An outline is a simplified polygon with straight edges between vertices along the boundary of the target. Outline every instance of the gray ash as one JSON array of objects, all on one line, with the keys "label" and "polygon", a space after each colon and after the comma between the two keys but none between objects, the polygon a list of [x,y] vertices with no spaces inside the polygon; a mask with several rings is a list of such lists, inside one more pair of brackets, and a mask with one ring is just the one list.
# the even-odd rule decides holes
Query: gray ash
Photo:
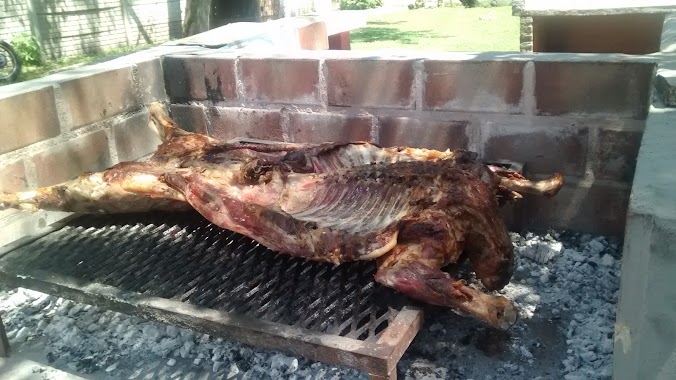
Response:
[{"label": "gray ash", "polygon": [[[511,234],[516,253],[515,272],[512,282],[500,292],[515,301],[521,310],[520,321],[507,332],[497,331],[469,318],[459,316],[447,309],[428,307],[424,326],[399,364],[398,371],[401,379],[497,379],[504,378],[563,379],[610,378],[611,374],[615,312],[618,294],[621,262],[621,242],[602,237],[564,231],[544,233]],[[113,378],[142,378],[150,373],[155,378],[196,377],[212,373],[227,379],[367,379],[369,375],[354,370],[318,363],[284,354],[252,347],[176,327],[108,311],[23,289],[0,291],[0,309],[14,352],[40,351],[44,365],[82,374],[99,374]]]}]

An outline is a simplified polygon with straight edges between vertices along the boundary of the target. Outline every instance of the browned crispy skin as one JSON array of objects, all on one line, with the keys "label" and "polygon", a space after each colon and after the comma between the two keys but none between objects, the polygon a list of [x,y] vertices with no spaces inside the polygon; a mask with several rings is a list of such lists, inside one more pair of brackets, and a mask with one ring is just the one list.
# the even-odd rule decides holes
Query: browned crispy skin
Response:
[{"label": "browned crispy skin", "polygon": [[155,210],[196,210],[216,225],[248,236],[274,250],[309,259],[338,264],[356,260],[377,260],[379,269],[375,278],[378,282],[419,300],[469,314],[495,327],[506,328],[515,323],[518,312],[507,298],[489,295],[452,278],[440,268],[468,259],[477,277],[487,290],[502,289],[511,279],[513,262],[511,241],[498,211],[499,205],[521,198],[521,192],[553,197],[564,184],[559,174],[543,181],[531,181],[512,171],[480,163],[475,153],[459,150],[446,152],[401,147],[383,148],[366,142],[309,144],[224,143],[207,136],[183,131],[164,113],[162,106],[154,104],[150,110],[151,118],[163,142],[148,161],[121,163],[99,173],[88,173],[65,183],[16,194],[0,194],[0,208],[44,209],[89,213],[145,212]]}]

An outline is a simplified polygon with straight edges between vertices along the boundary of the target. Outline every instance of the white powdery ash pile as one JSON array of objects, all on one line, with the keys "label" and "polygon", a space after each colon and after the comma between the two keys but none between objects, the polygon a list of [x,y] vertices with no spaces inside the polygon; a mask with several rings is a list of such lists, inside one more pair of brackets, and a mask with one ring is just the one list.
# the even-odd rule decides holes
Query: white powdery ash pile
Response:
[{"label": "white powdery ash pile", "polygon": [[[517,272],[525,273],[530,276],[521,282],[536,288],[530,295],[538,298],[537,307],[548,311],[553,317],[558,317],[562,314],[572,316],[566,327],[567,358],[563,361],[562,373],[566,380],[611,378],[612,368],[613,338],[616,306],[618,298],[621,263],[617,244],[608,242],[606,238],[587,235],[573,237],[565,249],[562,242],[555,239],[560,235],[554,233],[543,236],[511,234],[518,257]],[[530,312],[534,304],[523,305],[528,317],[532,316]],[[512,284],[506,289],[509,296],[512,290],[516,284]]]},{"label": "white powdery ash pile", "polygon": [[[147,370],[152,367],[156,376],[169,378],[190,373],[215,373],[226,379],[367,379],[369,375],[353,370],[319,363],[249,346],[176,327],[104,310],[24,289],[0,291],[0,309],[14,352],[23,347],[42,345],[47,360],[52,366],[78,372],[107,374],[114,378],[143,378]],[[613,346],[613,329],[619,282],[620,260],[617,245],[610,243],[604,238],[585,235],[551,233],[544,235],[512,233],[516,256],[515,278],[501,293],[515,300],[523,316],[512,333],[510,349],[515,360],[503,361],[474,351],[451,359],[444,353],[431,363],[407,353],[399,368],[405,379],[427,379],[460,378],[491,379],[505,377],[537,377],[533,350],[546,350],[530,336],[529,323],[542,315],[555,320],[560,334],[565,335],[565,353],[555,353],[563,358],[551,372],[555,378],[575,379],[610,378]],[[458,319],[451,325],[428,319],[425,333],[421,333],[412,346],[429,345],[449,351],[458,335],[476,330],[477,323],[457,323]],[[420,342],[421,338],[435,342]]]}]

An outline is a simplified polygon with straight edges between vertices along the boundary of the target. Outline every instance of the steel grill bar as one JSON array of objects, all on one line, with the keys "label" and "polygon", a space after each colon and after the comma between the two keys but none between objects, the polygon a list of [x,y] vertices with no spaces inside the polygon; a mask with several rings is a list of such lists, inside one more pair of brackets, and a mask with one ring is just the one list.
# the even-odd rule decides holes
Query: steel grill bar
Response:
[{"label": "steel grill bar", "polygon": [[[410,309],[411,301],[373,282],[375,266],[371,261],[337,266],[310,261],[272,252],[249,238],[214,226],[195,212],[101,216],[84,216],[68,222],[64,227],[16,249],[0,259],[0,279],[10,283],[25,281],[50,291],[56,288],[79,299],[118,306],[127,304],[130,297],[157,297],[167,302],[203,308],[218,313],[228,313],[228,319],[244,318],[240,324],[278,323],[288,329],[301,329],[305,335],[329,334],[319,342],[340,337],[372,345],[364,347],[368,355],[358,349],[349,355],[365,355],[366,361],[355,368],[382,372],[381,359],[391,370],[387,352],[411,341],[377,343],[391,322],[405,309]],[[111,295],[127,291],[129,295],[120,300],[77,290],[75,284],[92,283],[97,288],[113,289]],[[183,307],[175,306],[169,309],[157,306],[158,313],[169,314],[178,322],[194,327],[217,322],[204,320],[197,325],[189,319],[192,315],[176,315],[174,309]],[[312,342],[313,352],[302,353],[311,358],[318,354],[321,360],[354,366],[354,362],[342,363],[340,357],[318,348]],[[420,319],[418,315],[404,329],[409,338],[417,332]],[[34,277],[44,273],[48,278],[63,279],[62,283],[50,285]],[[236,331],[236,337],[251,344],[258,342],[260,331],[249,338]],[[283,340],[271,331],[267,339],[283,346]],[[138,306],[138,314],[147,317],[147,306]],[[231,331],[234,327],[218,325],[221,330]],[[298,336],[296,343],[306,339]]]}]

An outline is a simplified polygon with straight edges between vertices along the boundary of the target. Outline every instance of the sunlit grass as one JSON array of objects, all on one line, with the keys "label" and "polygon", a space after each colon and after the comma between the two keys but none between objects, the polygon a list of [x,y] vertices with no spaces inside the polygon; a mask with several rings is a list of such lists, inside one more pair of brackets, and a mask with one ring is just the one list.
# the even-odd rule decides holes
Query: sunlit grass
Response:
[{"label": "sunlit grass", "polygon": [[372,17],[368,22],[366,27],[351,32],[351,44],[353,50],[401,49],[441,51],[519,51],[519,18],[512,15],[512,7],[480,8],[447,7],[445,8],[410,10]]}]

